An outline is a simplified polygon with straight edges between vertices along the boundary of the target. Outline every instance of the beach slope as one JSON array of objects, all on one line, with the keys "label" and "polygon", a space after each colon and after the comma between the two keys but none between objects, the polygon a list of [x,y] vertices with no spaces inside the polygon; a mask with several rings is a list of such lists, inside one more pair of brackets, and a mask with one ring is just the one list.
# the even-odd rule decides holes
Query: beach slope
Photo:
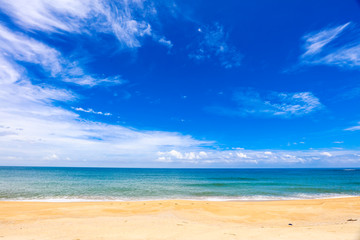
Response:
[{"label": "beach slope", "polygon": [[335,240],[360,240],[360,197],[346,198],[285,201],[246,202],[221,202],[178,200],[119,202],[77,202],[69,203],[31,202],[0,202],[0,239],[34,239],[38,240],[47,239],[91,240],[100,239],[128,240],[143,239],[194,239],[198,240],[241,239],[261,239],[294,240],[298,239]]}]

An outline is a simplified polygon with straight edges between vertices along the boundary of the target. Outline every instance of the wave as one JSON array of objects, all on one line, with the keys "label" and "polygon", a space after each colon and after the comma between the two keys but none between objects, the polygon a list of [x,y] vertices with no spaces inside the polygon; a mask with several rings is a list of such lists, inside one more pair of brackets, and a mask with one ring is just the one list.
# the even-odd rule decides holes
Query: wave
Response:
[{"label": "wave", "polygon": [[128,201],[153,201],[176,200],[203,201],[268,201],[291,200],[298,200],[321,199],[338,198],[359,197],[360,195],[336,194],[296,194],[289,196],[268,196],[264,195],[244,196],[214,196],[182,197],[144,198],[128,198],[106,197],[82,197],[78,198],[70,197],[48,198],[24,198],[4,199],[0,199],[0,201],[39,202],[102,202],[117,201],[121,202]]}]

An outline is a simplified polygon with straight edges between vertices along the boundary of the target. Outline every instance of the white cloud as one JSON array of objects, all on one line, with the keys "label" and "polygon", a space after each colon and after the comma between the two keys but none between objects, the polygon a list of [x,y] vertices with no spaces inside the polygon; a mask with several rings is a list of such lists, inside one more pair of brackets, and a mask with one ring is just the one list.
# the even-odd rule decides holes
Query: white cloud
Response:
[{"label": "white cloud", "polygon": [[[116,76],[104,78],[100,78],[86,74],[77,62],[71,61],[63,57],[61,53],[55,49],[23,34],[18,32],[14,32],[0,24],[0,47],[3,65],[2,68],[8,64],[13,65],[9,68],[22,68],[19,66],[15,66],[15,63],[21,64],[21,62],[26,62],[35,64],[47,73],[48,77],[52,78],[85,86],[94,86],[100,84],[120,84],[124,82],[120,76]],[[11,80],[16,75],[19,73],[14,72],[14,76],[9,76]],[[8,73],[7,69],[3,69],[3,74]],[[5,63],[6,60],[10,63]]]},{"label": "white cloud", "polygon": [[44,157],[44,160],[58,160],[59,158],[59,156],[54,153],[52,154],[51,154],[47,156]]},{"label": "white cloud", "polygon": [[159,43],[164,45],[168,47],[168,48],[172,48],[173,47],[173,43],[169,40],[168,40],[163,37],[161,37],[158,41]]},{"label": "white cloud", "polygon": [[110,113],[106,113],[100,112],[102,111],[97,112],[90,108],[86,109],[84,109],[80,107],[73,107],[71,108],[77,111],[89,113],[100,115],[109,116],[113,115]]},{"label": "white cloud", "polygon": [[332,155],[332,154],[328,152],[322,152],[321,155],[329,157],[333,156]]},{"label": "white cloud", "polygon": [[[325,152],[316,150],[294,151],[277,150],[272,152],[259,150],[244,150],[239,151],[235,150],[206,150],[204,157],[200,157],[200,151],[185,152],[174,150],[163,152],[158,152],[158,156],[157,161],[175,164],[185,164],[190,163],[199,166],[204,166],[208,165],[217,166],[298,166],[318,166],[322,164],[326,166],[338,166],[338,164],[351,164],[360,165],[360,160],[358,157],[359,151],[355,151],[333,150]],[[328,158],[333,156],[336,158]]]},{"label": "white cloud", "polygon": [[195,152],[182,152],[174,150],[170,150],[172,151],[164,152],[159,151],[157,154],[158,156],[157,161],[164,162],[174,162],[173,158],[174,159],[181,160],[184,162],[191,163],[197,163],[199,160],[208,158],[207,157],[207,153],[203,151]]},{"label": "white cloud", "polygon": [[315,65],[327,65],[345,68],[360,68],[360,37],[359,32],[356,28],[355,24],[349,22],[335,27],[326,28],[319,31],[307,34],[302,38],[305,42],[303,46],[305,52],[301,55],[300,60],[302,64]]},{"label": "white cloud", "polygon": [[359,125],[354,126],[344,129],[347,131],[356,131],[360,130],[360,122],[358,123]]},{"label": "white cloud", "polygon": [[93,8],[97,7],[97,3],[94,1],[55,0],[51,1],[35,0],[30,3],[24,0],[16,0],[12,1],[1,1],[1,9],[14,18],[16,22],[20,25],[30,29],[49,31],[80,31],[81,19],[87,18]]},{"label": "white cloud", "polygon": [[310,33],[304,36],[303,38],[305,41],[304,48],[306,51],[302,56],[302,58],[316,54],[322,51],[323,47],[338,37],[338,36],[350,23],[349,21],[348,23],[333,28],[329,28],[322,30],[318,32]]},{"label": "white cloud", "polygon": [[136,48],[141,46],[141,39],[147,36],[152,36],[153,32],[150,22],[156,18],[156,10],[153,3],[149,1],[138,0],[120,1],[94,0],[54,0],[50,1],[44,0],[34,0],[30,2],[25,0],[11,0],[13,1],[0,0],[0,8],[16,22],[21,27],[25,29],[53,33],[67,33],[84,34],[105,33],[114,35],[122,45],[128,48]]},{"label": "white cloud", "polygon": [[247,155],[241,152],[236,152],[236,156],[240,158],[249,158]]},{"label": "white cloud", "polygon": [[199,39],[196,39],[194,44],[189,46],[192,52],[188,56],[193,59],[198,61],[202,61],[212,59],[217,59],[224,68],[231,68],[240,66],[241,62],[242,56],[235,47],[230,44],[228,40],[228,33],[226,33],[222,25],[216,23],[211,26],[206,26],[201,29],[199,27],[198,32],[200,35]]},{"label": "white cloud", "polygon": [[208,109],[219,114],[228,115],[247,116],[251,115],[269,117],[282,117],[286,118],[293,117],[298,117],[306,115],[316,111],[322,108],[322,104],[320,103],[319,99],[309,92],[287,93],[269,92],[262,94],[251,89],[244,90],[235,92],[234,96],[234,100],[238,106],[236,108],[214,107]]},{"label": "white cloud", "polygon": [[[80,0],[56,0],[52,1],[36,0],[29,2],[22,0],[6,1],[0,0],[0,9],[10,17],[19,27],[29,31],[42,31],[48,33],[54,33],[63,34],[67,33],[86,34],[101,33],[114,34],[123,46],[129,48],[140,47],[140,39],[146,36],[151,36],[162,44],[171,47],[173,43],[157,34],[152,34],[152,29],[146,18],[150,17],[157,13],[153,7],[152,3],[147,3],[141,0],[137,0],[111,3],[104,0],[92,0],[88,1]],[[84,66],[79,62],[66,57],[56,49],[45,44],[23,33],[12,31],[0,23],[0,48],[3,64],[0,68],[5,68],[8,63],[18,71],[7,71],[6,68],[1,74],[7,74],[14,73],[14,76],[7,76],[5,79],[17,77],[18,72],[20,68],[24,75],[29,75],[30,68],[24,68],[20,66],[25,62],[35,64],[45,75],[51,81],[62,81],[84,86],[91,87],[98,85],[112,85],[121,84],[125,82],[120,75],[112,76],[100,76],[96,74],[91,74],[84,70]],[[35,33],[31,36],[37,36]]]},{"label": "white cloud", "polygon": [[[0,93],[1,105],[4,106],[8,105],[8,110],[13,111],[11,112],[27,110],[25,111],[30,111],[32,106],[46,101],[47,102],[55,101],[53,100],[66,101],[72,100],[75,98],[74,94],[66,90],[62,89],[54,88],[46,85],[36,86],[32,84],[25,74],[26,73],[25,69],[8,59],[7,59],[0,55]],[[48,111],[44,111],[43,114],[48,114]]]},{"label": "white cloud", "polygon": [[23,34],[19,33],[15,33],[0,24],[0,48],[2,51],[2,55],[7,56],[11,56],[14,60],[29,62],[41,65],[45,69],[51,72],[52,75],[56,75],[61,71],[62,67],[60,53],[56,50],[42,43],[28,37]]},{"label": "white cloud", "polygon": [[335,65],[341,67],[349,67],[351,68],[360,67],[360,38],[359,41],[358,45],[352,46],[347,46],[334,52],[330,53],[321,60],[320,63],[331,65]]}]

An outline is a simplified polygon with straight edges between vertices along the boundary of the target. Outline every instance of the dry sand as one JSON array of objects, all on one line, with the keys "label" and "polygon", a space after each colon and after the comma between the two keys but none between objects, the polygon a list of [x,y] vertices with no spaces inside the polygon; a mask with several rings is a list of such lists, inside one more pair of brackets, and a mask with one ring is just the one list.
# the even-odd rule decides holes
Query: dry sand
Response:
[{"label": "dry sand", "polygon": [[240,239],[313,240],[360,240],[360,197],[349,198],[317,200],[276,201],[258,202],[216,202],[179,200],[157,201],[113,202],[91,202],[59,203],[37,202],[0,202],[0,240],[15,239],[32,239],[36,240],[49,239],[85,240],[102,239],[124,240],[129,239],[192,239],[201,240]]}]

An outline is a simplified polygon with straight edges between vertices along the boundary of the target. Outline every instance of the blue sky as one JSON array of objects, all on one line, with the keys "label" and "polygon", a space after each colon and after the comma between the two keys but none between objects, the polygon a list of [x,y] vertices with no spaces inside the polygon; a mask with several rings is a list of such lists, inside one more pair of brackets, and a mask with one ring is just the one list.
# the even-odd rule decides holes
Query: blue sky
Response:
[{"label": "blue sky", "polygon": [[354,0],[340,1],[173,1],[41,0],[32,1],[18,0],[0,2],[0,165],[136,167],[360,167],[360,3]]}]

